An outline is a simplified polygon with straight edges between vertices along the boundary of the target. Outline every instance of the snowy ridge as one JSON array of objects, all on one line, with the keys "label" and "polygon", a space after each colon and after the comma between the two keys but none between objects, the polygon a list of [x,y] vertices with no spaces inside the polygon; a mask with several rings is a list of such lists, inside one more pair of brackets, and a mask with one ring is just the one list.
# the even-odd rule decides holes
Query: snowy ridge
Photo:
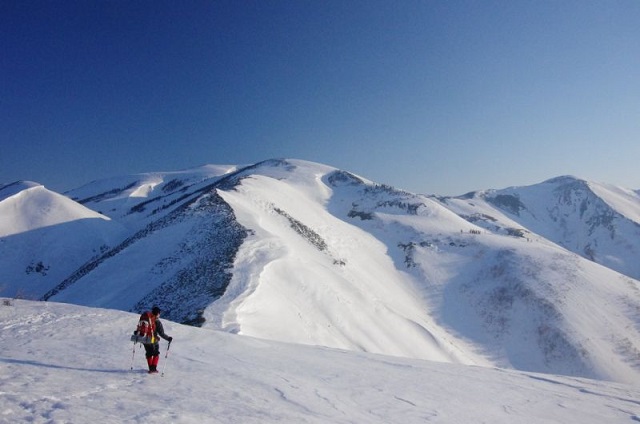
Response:
[{"label": "snowy ridge", "polygon": [[[247,166],[207,166],[179,172],[142,174],[92,183],[69,193],[60,200],[97,215],[101,222],[115,224],[108,243],[93,239],[81,246],[86,255],[74,262],[66,260],[64,254],[84,236],[57,223],[46,229],[60,231],[42,248],[27,232],[0,239],[0,249],[10,246],[24,258],[22,263],[0,259],[5,296],[24,292],[36,298],[135,312],[160,303],[170,320],[270,340],[453,363],[481,365],[626,382],[640,382],[640,284],[634,274],[638,224],[630,219],[637,211],[633,193],[601,185],[592,191],[588,182],[565,176],[535,186],[473,193],[459,198],[435,198],[402,191],[329,166],[300,160],[273,159]],[[57,252],[56,260],[43,261],[45,252]],[[15,195],[32,196],[29,188]],[[593,250],[592,258],[585,254],[585,245]],[[71,223],[85,221],[68,216]],[[624,214],[611,207],[625,207]]]},{"label": "snowy ridge", "polygon": [[1,201],[9,197],[19,193],[24,190],[29,189],[35,187],[41,186],[42,185],[35,182],[29,181],[17,181],[10,184],[0,184],[0,201]]},{"label": "snowy ridge", "polygon": [[638,208],[638,204],[640,201],[640,196],[638,193],[631,190],[606,184],[589,183],[589,186],[593,192],[612,208],[628,219],[636,223],[640,223],[640,211]]},{"label": "snowy ridge", "polygon": [[548,180],[537,185],[479,192],[458,198],[447,198],[442,201],[457,213],[491,231],[511,232],[529,238],[543,237],[579,255],[636,279],[640,279],[640,263],[637,259],[640,252],[640,197],[633,191],[609,185],[588,182],[571,176],[565,176]]},{"label": "snowy ridge", "polygon": [[[575,424],[632,422],[640,420],[640,392],[636,386],[591,380],[440,363],[280,343],[185,326],[165,320],[165,329],[175,338],[166,359],[166,343],[162,342],[159,369],[166,371],[164,377],[144,373],[144,351],[137,347],[133,358],[127,330],[135,326],[137,315],[118,311],[42,302],[11,301],[11,306],[0,305],[0,336],[2,372],[0,376],[0,409],[3,422],[146,423],[150,420],[180,423],[368,423],[372,424],[442,422],[453,423],[487,422],[505,424],[556,422]],[[88,348],[87,339],[100,334],[101,349]]]}]

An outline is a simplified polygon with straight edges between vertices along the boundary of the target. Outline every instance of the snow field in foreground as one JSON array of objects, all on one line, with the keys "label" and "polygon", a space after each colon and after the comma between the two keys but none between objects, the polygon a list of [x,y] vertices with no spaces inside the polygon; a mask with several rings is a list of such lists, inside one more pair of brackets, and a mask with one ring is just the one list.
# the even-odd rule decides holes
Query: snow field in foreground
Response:
[{"label": "snow field in foreground", "polygon": [[530,423],[611,423],[640,421],[640,387],[600,381],[433,362],[280,343],[185,326],[165,321],[165,329],[174,339],[168,358],[164,359],[167,343],[162,341],[160,371],[166,366],[165,376],[145,374],[143,349],[135,348],[134,370],[130,371],[133,344],[128,340],[138,318],[136,314],[62,304],[10,300],[11,306],[0,303],[0,422],[68,423],[133,423],[153,421],[167,423],[260,423],[279,422],[302,423]]}]

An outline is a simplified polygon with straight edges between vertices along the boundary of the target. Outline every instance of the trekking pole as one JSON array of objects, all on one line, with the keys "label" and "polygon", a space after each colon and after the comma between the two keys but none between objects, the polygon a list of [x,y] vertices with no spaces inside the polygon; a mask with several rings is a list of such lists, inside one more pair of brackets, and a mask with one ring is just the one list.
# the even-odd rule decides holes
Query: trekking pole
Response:
[{"label": "trekking pole", "polygon": [[132,357],[130,370],[133,371],[133,367],[135,354],[136,341],[133,342]]},{"label": "trekking pole", "polygon": [[165,354],[165,358],[163,368],[161,375],[163,377],[164,377],[165,371],[166,368],[168,355],[171,343],[170,341],[168,344],[167,350]]}]

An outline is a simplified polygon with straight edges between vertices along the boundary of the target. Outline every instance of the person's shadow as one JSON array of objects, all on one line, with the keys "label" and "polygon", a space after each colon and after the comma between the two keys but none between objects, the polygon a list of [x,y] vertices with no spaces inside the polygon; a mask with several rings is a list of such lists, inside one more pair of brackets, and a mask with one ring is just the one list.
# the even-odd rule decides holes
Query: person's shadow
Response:
[{"label": "person's shadow", "polygon": [[91,372],[112,373],[133,373],[137,372],[136,370],[124,369],[110,369],[90,368],[86,368],[67,366],[53,364],[49,364],[37,361],[31,360],[24,360],[4,358],[0,358],[0,362],[11,364],[28,365],[33,366],[50,368],[55,369],[61,369],[83,371]]}]

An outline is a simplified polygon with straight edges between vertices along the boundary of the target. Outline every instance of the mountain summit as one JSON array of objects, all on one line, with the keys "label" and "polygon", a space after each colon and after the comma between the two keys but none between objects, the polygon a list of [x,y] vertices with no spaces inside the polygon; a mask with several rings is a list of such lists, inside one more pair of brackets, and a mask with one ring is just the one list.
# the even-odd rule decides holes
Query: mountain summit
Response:
[{"label": "mountain summit", "polygon": [[62,196],[34,183],[21,189],[0,187],[0,214],[7,229],[0,240],[0,278],[5,294],[135,312],[160,303],[170,320],[267,339],[455,363],[485,365],[621,381],[640,381],[640,270],[632,259],[638,250],[640,203],[637,193],[568,177],[555,178],[534,186],[474,193],[455,199],[411,194],[326,165],[299,160],[277,159],[246,166],[206,166],[182,172],[140,174],[93,182]]},{"label": "mountain summit", "polygon": [[526,231],[545,238],[581,256],[636,279],[640,279],[640,196],[633,191],[614,186],[590,182],[571,176],[564,176],[551,179],[537,185],[485,191],[455,199],[446,199],[445,203],[459,214],[491,231]]}]

